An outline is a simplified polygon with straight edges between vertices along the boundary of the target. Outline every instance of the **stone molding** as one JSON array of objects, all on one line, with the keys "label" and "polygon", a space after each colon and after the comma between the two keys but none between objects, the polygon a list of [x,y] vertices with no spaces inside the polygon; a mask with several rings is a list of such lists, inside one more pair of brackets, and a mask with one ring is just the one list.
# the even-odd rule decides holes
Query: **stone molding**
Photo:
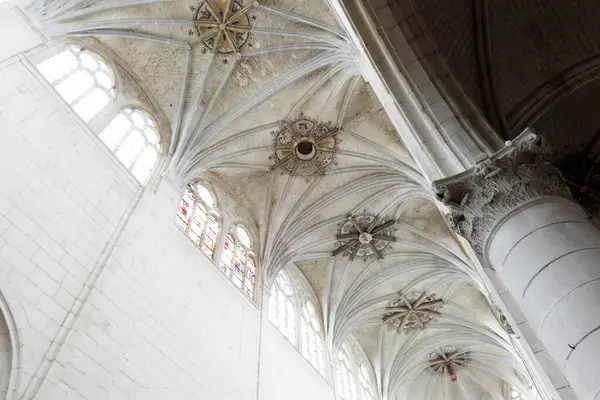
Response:
[{"label": "stone molding", "polygon": [[507,141],[505,147],[461,174],[434,182],[433,188],[439,200],[448,207],[448,217],[453,228],[468,241],[479,255],[483,255],[484,246],[489,235],[497,222],[519,206],[541,197],[559,197],[571,200],[571,194],[558,169],[547,161],[550,155],[550,149],[543,137],[535,134],[529,128],[512,141]]}]

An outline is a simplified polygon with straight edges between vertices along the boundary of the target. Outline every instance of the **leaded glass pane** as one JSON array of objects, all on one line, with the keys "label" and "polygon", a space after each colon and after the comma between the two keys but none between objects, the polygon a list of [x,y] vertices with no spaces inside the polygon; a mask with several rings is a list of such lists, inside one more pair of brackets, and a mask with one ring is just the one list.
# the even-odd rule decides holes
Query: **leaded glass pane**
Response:
[{"label": "leaded glass pane", "polygon": [[[155,140],[158,135],[155,131],[151,140],[149,140],[147,131],[154,128],[146,127],[146,121],[150,119],[142,110],[125,109],[120,111],[106,128],[99,135],[108,148],[112,150],[126,168],[130,169],[135,178],[142,184],[146,182],[158,160],[159,156],[159,150]],[[145,130],[143,131],[135,126],[134,121],[135,116],[143,119]]]},{"label": "leaded glass pane", "polygon": [[108,67],[98,56],[77,46],[70,46],[62,52],[38,64],[37,68],[54,87],[64,100],[72,106],[74,110],[84,121],[88,122],[104,107],[114,100],[115,96],[114,90],[115,82],[112,72]]}]

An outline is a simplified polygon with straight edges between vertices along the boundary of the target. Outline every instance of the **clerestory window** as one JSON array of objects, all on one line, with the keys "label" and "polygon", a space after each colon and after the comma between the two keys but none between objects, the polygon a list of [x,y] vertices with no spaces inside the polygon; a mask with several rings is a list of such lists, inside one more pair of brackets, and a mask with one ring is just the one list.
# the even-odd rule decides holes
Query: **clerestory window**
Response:
[{"label": "clerestory window", "polygon": [[269,318],[272,324],[291,342],[295,345],[296,341],[296,328],[297,310],[295,306],[295,300],[294,291],[288,275],[283,269],[279,273],[271,289],[269,301]]},{"label": "clerestory window", "polygon": [[145,111],[133,108],[127,108],[120,111],[110,123],[99,135],[99,137],[141,184],[145,183],[157,162],[160,153],[159,146],[159,137],[155,122],[152,119]]},{"label": "clerestory window", "polygon": [[336,382],[337,392],[339,395],[340,399],[347,400],[358,400],[356,386],[356,382],[353,369],[353,360],[348,346],[346,343],[339,352],[338,355],[338,362],[336,368]]},{"label": "clerestory window", "polygon": [[311,301],[307,301],[302,307],[301,318],[301,348],[303,356],[322,374],[324,374],[324,358],[323,339],[321,333],[321,325],[314,306]]},{"label": "clerestory window", "polygon": [[210,258],[214,258],[215,249],[220,228],[220,224],[219,211],[216,206],[216,202],[211,190],[199,183],[188,185],[180,202],[176,217],[176,223],[186,233],[193,243],[197,246]]},{"label": "clerestory window", "polygon": [[88,122],[116,98],[115,79],[112,71],[100,56],[79,46],[70,45],[63,51],[38,64],[37,68],[42,74],[54,87],[61,96],[85,122]]},{"label": "clerestory window", "polygon": [[252,241],[246,229],[240,225],[235,225],[229,229],[224,242],[220,265],[221,269],[233,282],[236,286],[246,294],[250,299],[254,298],[255,287],[256,283],[256,265],[252,250]]}]

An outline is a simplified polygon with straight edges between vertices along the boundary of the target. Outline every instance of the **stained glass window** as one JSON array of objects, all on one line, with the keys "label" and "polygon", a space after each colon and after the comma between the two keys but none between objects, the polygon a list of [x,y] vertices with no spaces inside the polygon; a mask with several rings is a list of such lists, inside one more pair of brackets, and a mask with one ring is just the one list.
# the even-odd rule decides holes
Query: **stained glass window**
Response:
[{"label": "stained glass window", "polygon": [[176,216],[176,223],[189,237],[208,257],[213,258],[214,253],[220,228],[218,211],[215,207],[215,201],[209,190],[201,184],[197,183],[188,185],[182,197]]},{"label": "stained glass window", "polygon": [[301,347],[302,353],[307,360],[322,374],[324,373],[324,360],[323,341],[321,333],[321,325],[317,316],[315,307],[311,301],[307,301],[302,307],[301,320]]},{"label": "stained glass window", "polygon": [[251,248],[251,241],[250,236],[242,226],[238,225],[229,230],[226,236],[223,247],[223,252],[220,266],[222,271],[229,277],[237,287],[245,293],[249,298],[253,299],[254,295],[256,280],[256,267]]},{"label": "stained glass window", "polygon": [[296,325],[297,311],[295,305],[295,301],[294,292],[288,274],[282,270],[279,273],[271,289],[269,304],[269,318],[273,325],[279,329],[279,331],[295,345],[296,341]]},{"label": "stained glass window", "polygon": [[62,52],[38,64],[37,68],[42,74],[55,88],[63,98],[77,113],[85,122],[89,122],[102,109],[115,100],[116,95],[114,74],[103,60],[96,54],[84,49],[80,46],[70,45]]},{"label": "stained glass window", "polygon": [[147,179],[156,163],[158,159],[159,151],[159,138],[156,126],[154,122],[146,112],[138,109],[127,108],[120,111],[107,127],[98,136],[106,145],[119,159],[125,167],[129,169],[139,182],[143,184]]}]

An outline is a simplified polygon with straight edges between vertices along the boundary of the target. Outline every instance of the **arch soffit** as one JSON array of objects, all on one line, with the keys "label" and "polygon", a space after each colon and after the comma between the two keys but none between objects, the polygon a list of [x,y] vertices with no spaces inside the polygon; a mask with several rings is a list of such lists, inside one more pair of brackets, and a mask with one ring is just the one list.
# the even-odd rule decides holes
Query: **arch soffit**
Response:
[{"label": "arch soffit", "polygon": [[[411,85],[419,89],[424,109],[429,110],[429,114],[434,117],[435,125],[438,130],[457,129],[452,126],[445,127],[445,122],[449,119],[444,108],[439,112],[432,104],[444,101],[453,114],[461,130],[474,139],[478,141],[477,146],[481,148],[482,152],[492,152],[503,144],[500,138],[486,119],[479,108],[471,99],[460,83],[454,77],[446,62],[438,49],[426,25],[421,19],[414,5],[412,0],[396,1],[389,10],[396,19],[398,30],[404,38],[394,38],[394,43],[406,42],[411,50],[402,52],[394,51],[395,55],[400,61],[406,75],[413,81]],[[396,48],[389,39],[387,45],[392,49]],[[423,82],[422,72],[427,78]],[[402,23],[405,19],[411,23]],[[434,90],[429,89],[430,85]]]},{"label": "arch soffit", "polygon": [[[322,312],[322,306],[320,300],[311,284],[299,267],[294,262],[290,262],[283,268],[290,276],[300,308],[307,301],[310,300],[313,304],[316,310],[316,313],[318,317],[322,336],[324,333],[324,324]],[[301,313],[301,308],[297,311]]]},{"label": "arch soffit", "polygon": [[511,135],[516,136],[526,128],[531,126],[536,122],[557,103],[570,94],[599,79],[600,77],[600,53],[596,56],[588,59],[569,68],[562,71],[536,88],[532,93],[523,100],[508,113],[508,123]]}]

